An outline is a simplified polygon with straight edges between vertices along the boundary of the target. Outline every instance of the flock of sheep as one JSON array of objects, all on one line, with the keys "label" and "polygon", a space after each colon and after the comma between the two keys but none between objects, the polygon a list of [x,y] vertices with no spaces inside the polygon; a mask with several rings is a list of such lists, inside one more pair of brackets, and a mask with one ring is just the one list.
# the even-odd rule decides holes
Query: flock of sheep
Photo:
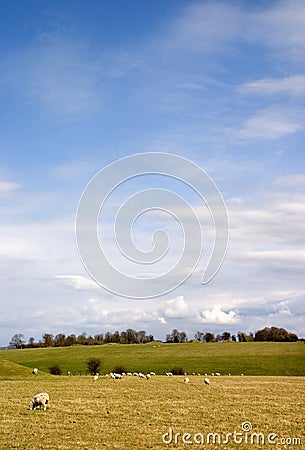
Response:
[{"label": "flock of sheep", "polygon": [[[30,402],[29,409],[34,410],[38,408],[42,408],[45,412],[48,405],[49,408],[49,395],[46,393],[39,393],[34,396]],[[120,380],[127,375],[128,377],[133,376],[141,379],[145,379],[149,380],[152,377],[156,375],[155,372],[150,372],[146,374],[136,372],[130,373],[132,372],[122,373],[115,373],[111,372],[104,377],[110,378],[116,380]],[[210,386],[210,380],[205,373],[203,381],[204,384]],[[183,379],[184,384],[189,384],[190,380],[187,373],[184,373],[185,378]],[[97,372],[93,377],[94,382],[98,381],[99,375]],[[31,374],[38,375],[38,369],[34,368]],[[166,372],[166,376],[170,377],[173,376],[173,372]],[[211,374],[213,376],[220,376],[220,372],[216,372]],[[200,374],[193,373],[190,375],[194,376],[196,375],[200,376]],[[72,374],[68,370],[68,375]]]},{"label": "flock of sheep", "polygon": [[[110,372],[110,373],[105,375],[106,377],[110,377],[112,379],[121,379],[126,376],[133,376],[137,377],[141,379],[150,379],[151,377],[156,375],[155,372],[151,372],[146,374],[136,372],[130,373],[132,372],[122,373],[116,373]],[[94,380],[96,380],[95,376],[99,374],[97,374],[94,376]]]}]

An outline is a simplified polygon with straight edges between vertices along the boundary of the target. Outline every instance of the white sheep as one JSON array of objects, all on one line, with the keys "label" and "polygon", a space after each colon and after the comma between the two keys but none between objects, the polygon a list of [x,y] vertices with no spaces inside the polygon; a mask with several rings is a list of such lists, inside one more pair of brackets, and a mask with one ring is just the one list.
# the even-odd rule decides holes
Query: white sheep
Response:
[{"label": "white sheep", "polygon": [[150,374],[151,376],[155,376],[157,374],[155,372],[151,371]]},{"label": "white sheep", "polygon": [[166,372],[166,376],[173,376],[172,372]]},{"label": "white sheep", "polygon": [[38,372],[38,368],[34,368],[32,372],[32,374],[37,375]]},{"label": "white sheep", "polygon": [[189,383],[190,380],[187,376],[185,379],[184,377],[184,382],[185,384]]},{"label": "white sheep", "polygon": [[147,374],[146,375],[146,379],[151,379],[151,374],[149,373]]},{"label": "white sheep", "polygon": [[142,373],[139,373],[138,376],[139,378],[144,379],[145,377],[146,376]]},{"label": "white sheep", "polygon": [[204,383],[207,385],[210,385],[210,381],[209,378],[205,377],[204,379]]},{"label": "white sheep", "polygon": [[40,394],[36,394],[30,402],[29,407],[30,410],[34,410],[39,407],[40,407],[41,410],[42,405],[45,411],[46,409],[48,404],[49,407],[49,395],[46,393],[38,393]]},{"label": "white sheep", "polygon": [[99,377],[99,375],[100,374],[96,373],[93,378],[94,381],[97,381]]}]

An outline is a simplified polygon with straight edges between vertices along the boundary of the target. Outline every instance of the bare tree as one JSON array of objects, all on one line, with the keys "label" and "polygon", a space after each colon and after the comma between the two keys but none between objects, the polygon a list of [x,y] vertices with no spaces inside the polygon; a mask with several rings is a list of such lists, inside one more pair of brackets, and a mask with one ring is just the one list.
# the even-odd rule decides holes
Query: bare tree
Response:
[{"label": "bare tree", "polygon": [[25,336],[23,334],[19,333],[18,333],[13,336],[12,337],[10,342],[9,345],[13,346],[17,349],[21,349],[25,343]]}]

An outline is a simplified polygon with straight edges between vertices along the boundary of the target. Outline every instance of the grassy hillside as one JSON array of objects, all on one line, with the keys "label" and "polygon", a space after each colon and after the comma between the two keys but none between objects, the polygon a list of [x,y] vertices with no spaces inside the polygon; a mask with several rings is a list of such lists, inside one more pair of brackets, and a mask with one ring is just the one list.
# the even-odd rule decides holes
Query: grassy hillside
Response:
[{"label": "grassy hillside", "polygon": [[291,343],[258,342],[246,343],[213,343],[203,344],[194,342],[183,344],[163,344],[157,342],[143,345],[130,345],[110,344],[102,346],[79,346],[59,348],[28,349],[9,351],[1,351],[0,357],[9,361],[32,368],[37,366],[40,370],[48,372],[49,365],[59,364],[64,372],[69,370],[74,374],[86,374],[86,362],[90,356],[100,357],[103,361],[101,373],[111,372],[116,365],[124,365],[128,371],[138,371],[147,372],[152,370],[159,374],[163,374],[176,366],[181,366],[188,373],[196,372],[203,373],[219,372],[223,374],[230,373],[234,375],[256,375],[283,376],[288,375],[305,376],[305,346],[303,342]]},{"label": "grassy hillside", "polygon": [[[4,360],[0,360],[0,380],[6,380],[27,379],[31,379],[35,376],[32,373],[32,369],[29,368],[9,361]],[[44,377],[50,377],[50,375],[45,373],[43,373],[39,375]]]}]

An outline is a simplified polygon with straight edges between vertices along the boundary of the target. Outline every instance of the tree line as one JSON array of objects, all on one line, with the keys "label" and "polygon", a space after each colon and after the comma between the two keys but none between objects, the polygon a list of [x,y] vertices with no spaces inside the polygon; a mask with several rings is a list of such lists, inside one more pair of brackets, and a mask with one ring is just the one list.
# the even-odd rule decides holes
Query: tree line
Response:
[{"label": "tree line", "polygon": [[[110,343],[127,344],[143,344],[154,341],[153,335],[148,333],[144,330],[137,331],[133,329],[129,328],[127,330],[119,332],[119,331],[95,334],[94,336],[89,335],[85,332],[79,335],[71,334],[66,336],[63,332],[56,335],[49,333],[44,333],[38,342],[31,336],[27,343],[24,335],[20,333],[13,336],[9,344],[11,348],[18,348],[64,347],[75,345],[101,345]],[[226,331],[220,334],[216,334],[211,332],[197,331],[194,335],[193,339],[189,339],[186,332],[173,329],[171,333],[167,334],[165,341],[167,343],[181,343],[193,341],[203,342],[202,343],[231,341],[236,342],[260,342],[264,341],[285,342],[295,342],[299,340],[298,336],[294,333],[289,332],[283,328],[271,327],[267,327],[250,334],[240,331],[235,334]]]},{"label": "tree line", "polygon": [[[241,331],[231,335],[231,333],[226,331],[220,334],[215,334],[211,332],[197,331],[194,335],[194,341],[203,342],[207,343],[212,342],[222,342],[226,341],[243,342],[252,342],[254,341],[259,342],[264,341],[287,342],[294,342],[299,340],[297,335],[289,332],[283,328],[271,327],[272,328],[265,327],[265,328],[249,334]],[[176,329],[174,329],[171,334],[166,334],[166,343],[172,343],[187,342],[188,340],[185,332],[180,332]]]},{"label": "tree line", "polygon": [[125,331],[118,331],[95,334],[94,336],[89,335],[85,332],[79,335],[73,334],[65,335],[64,333],[60,333],[54,336],[52,333],[44,333],[38,342],[32,337],[30,337],[27,343],[24,335],[20,333],[13,336],[9,344],[11,347],[20,348],[30,348],[53,347],[63,347],[77,345],[101,345],[110,343],[131,344],[142,344],[154,341],[153,335],[149,334],[144,330],[137,331],[130,328]]}]

